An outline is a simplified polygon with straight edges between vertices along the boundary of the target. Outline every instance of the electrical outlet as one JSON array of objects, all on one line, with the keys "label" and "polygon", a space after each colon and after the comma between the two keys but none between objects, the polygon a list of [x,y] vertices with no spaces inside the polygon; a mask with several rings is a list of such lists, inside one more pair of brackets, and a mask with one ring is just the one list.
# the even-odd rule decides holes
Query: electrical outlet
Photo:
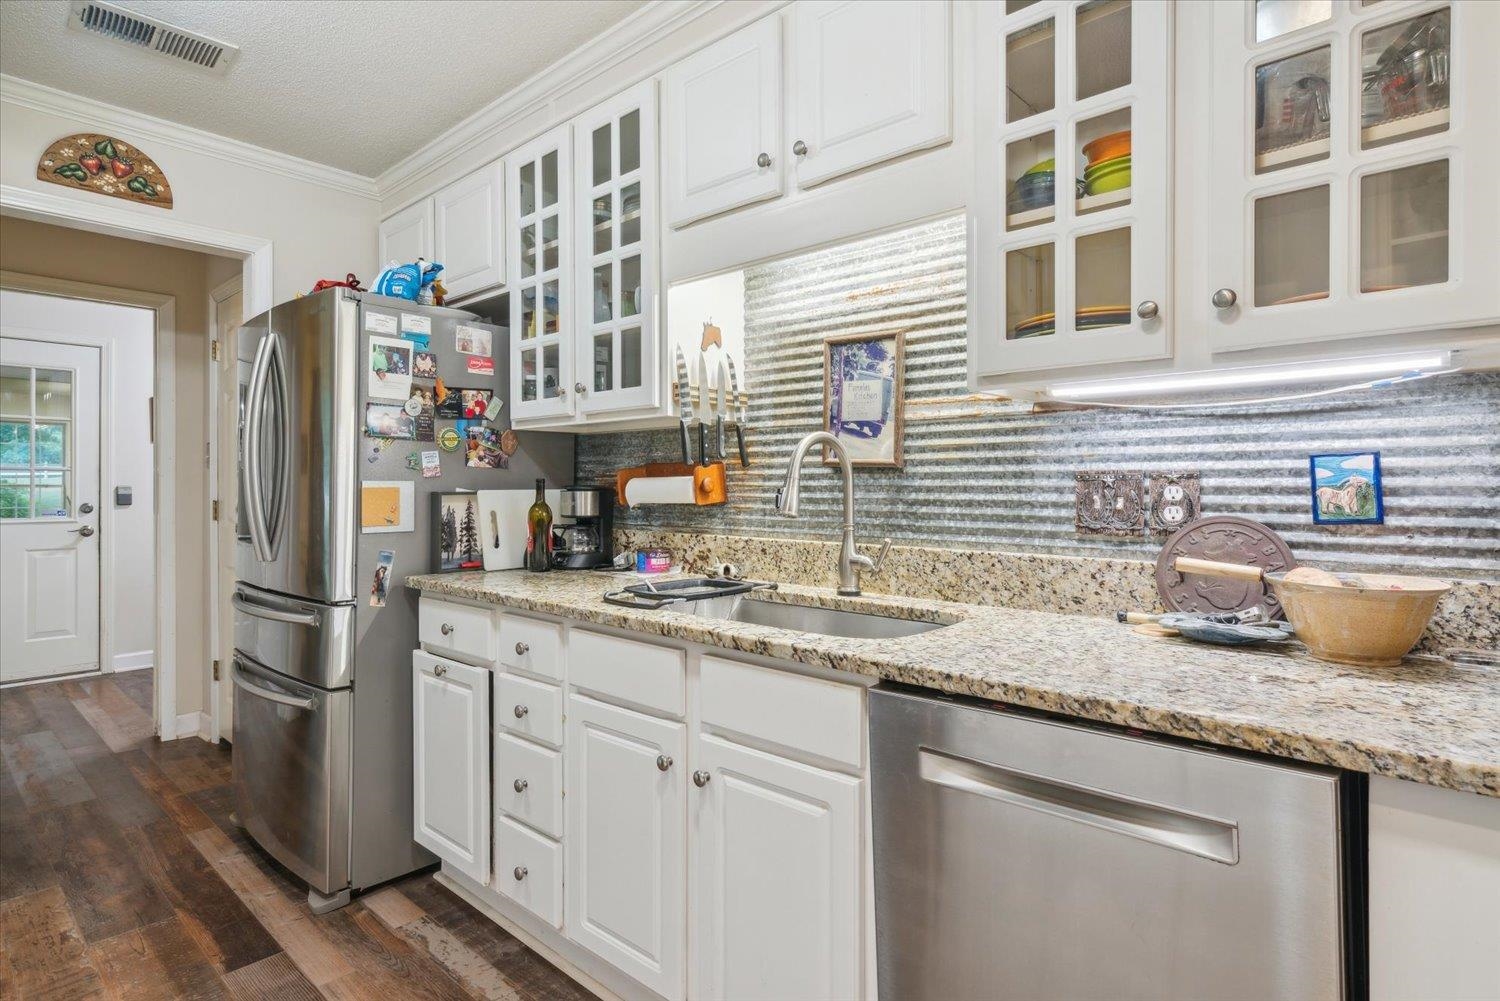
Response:
[{"label": "electrical outlet", "polygon": [[1146,528],[1144,500],[1144,473],[1137,471],[1106,471],[1076,471],[1075,502],[1075,529],[1082,535],[1140,536]]},{"label": "electrical outlet", "polygon": [[1176,531],[1184,525],[1199,518],[1201,513],[1200,496],[1200,474],[1196,471],[1184,472],[1150,472],[1149,499],[1149,528],[1153,534],[1168,535]]}]

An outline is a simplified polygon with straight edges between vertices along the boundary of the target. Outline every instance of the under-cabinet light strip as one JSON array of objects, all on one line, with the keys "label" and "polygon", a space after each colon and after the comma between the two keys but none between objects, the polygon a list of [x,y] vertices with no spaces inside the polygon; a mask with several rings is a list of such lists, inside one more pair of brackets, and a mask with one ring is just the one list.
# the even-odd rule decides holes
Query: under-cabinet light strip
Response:
[{"label": "under-cabinet light strip", "polygon": [[1397,356],[1312,362],[1289,365],[1232,369],[1225,371],[1188,373],[1084,383],[1059,384],[1048,388],[1048,396],[1064,402],[1126,396],[1152,396],[1192,390],[1216,390],[1255,386],[1313,382],[1359,376],[1397,375],[1451,367],[1451,353],[1447,351]]}]

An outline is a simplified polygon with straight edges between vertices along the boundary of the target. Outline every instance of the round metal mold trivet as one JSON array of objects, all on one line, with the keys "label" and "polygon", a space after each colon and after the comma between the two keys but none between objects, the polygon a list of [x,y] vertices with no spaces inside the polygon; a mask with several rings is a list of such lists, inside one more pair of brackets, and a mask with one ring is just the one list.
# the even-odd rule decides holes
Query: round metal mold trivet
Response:
[{"label": "round metal mold trivet", "polygon": [[1171,536],[1164,545],[1156,563],[1156,578],[1159,595],[1169,611],[1212,613],[1240,611],[1261,604],[1271,619],[1284,619],[1285,614],[1279,600],[1264,581],[1251,582],[1180,573],[1173,567],[1177,558],[1186,557],[1257,566],[1266,572],[1284,572],[1298,566],[1291,550],[1274,530],[1254,520],[1233,516],[1214,516],[1190,523]]}]

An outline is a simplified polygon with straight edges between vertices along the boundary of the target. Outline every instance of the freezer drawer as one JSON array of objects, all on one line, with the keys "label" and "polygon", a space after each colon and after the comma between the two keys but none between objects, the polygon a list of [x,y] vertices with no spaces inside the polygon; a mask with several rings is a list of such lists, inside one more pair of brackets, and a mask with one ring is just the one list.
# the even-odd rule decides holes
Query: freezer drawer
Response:
[{"label": "freezer drawer", "polygon": [[350,741],[354,694],[350,689],[326,691],[277,674],[237,653],[233,662],[234,698],[232,760],[234,799],[239,821],[260,846],[320,893],[331,894],[350,884]]},{"label": "freezer drawer", "polygon": [[353,649],[355,605],[327,605],[303,599],[286,597],[254,588],[240,582],[231,600],[234,608],[235,650],[274,672],[323,688],[341,688],[351,684],[354,671]]},{"label": "freezer drawer", "polygon": [[870,700],[879,983],[883,998],[1087,999],[1338,999],[1344,996],[1339,774],[1333,770],[1292,766],[883,687]]}]

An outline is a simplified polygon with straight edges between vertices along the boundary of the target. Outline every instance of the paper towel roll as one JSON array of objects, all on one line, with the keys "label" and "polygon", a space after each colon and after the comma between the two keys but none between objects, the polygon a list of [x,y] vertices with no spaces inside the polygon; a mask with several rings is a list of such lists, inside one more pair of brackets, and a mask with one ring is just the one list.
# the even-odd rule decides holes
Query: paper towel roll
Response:
[{"label": "paper towel roll", "polygon": [[634,477],[625,484],[625,501],[631,507],[643,504],[695,504],[694,476],[684,476],[652,477]]}]

